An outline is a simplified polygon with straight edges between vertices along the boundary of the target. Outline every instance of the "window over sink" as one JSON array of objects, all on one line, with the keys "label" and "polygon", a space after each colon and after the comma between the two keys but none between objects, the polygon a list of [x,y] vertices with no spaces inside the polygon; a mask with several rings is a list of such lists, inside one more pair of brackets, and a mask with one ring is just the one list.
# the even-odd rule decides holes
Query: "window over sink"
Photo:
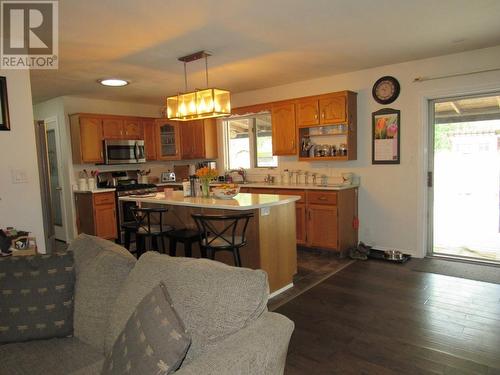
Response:
[{"label": "window over sink", "polygon": [[278,166],[278,160],[277,156],[273,156],[272,143],[272,126],[270,113],[267,113],[226,119],[223,123],[225,147],[225,164],[227,169],[250,168],[266,168]]}]

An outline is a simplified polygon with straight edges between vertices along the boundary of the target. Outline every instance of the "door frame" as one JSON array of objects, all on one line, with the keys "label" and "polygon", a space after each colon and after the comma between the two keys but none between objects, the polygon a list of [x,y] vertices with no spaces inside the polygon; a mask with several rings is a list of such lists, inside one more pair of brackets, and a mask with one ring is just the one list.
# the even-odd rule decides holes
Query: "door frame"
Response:
[{"label": "door frame", "polygon": [[[435,103],[445,102],[455,100],[493,95],[500,96],[500,89],[489,89],[478,92],[478,91],[448,95],[442,95],[438,97],[427,98],[427,126],[425,127],[426,133],[426,166],[425,181],[426,191],[425,198],[427,209],[425,231],[426,234],[424,243],[426,247],[424,256],[428,257],[443,258],[447,258],[466,261],[474,263],[499,263],[476,258],[447,255],[448,254],[435,254],[433,250],[433,241],[434,227],[433,223],[434,211],[434,136],[435,132],[434,129]],[[432,175],[432,187],[428,184],[430,172]]]},{"label": "door frame", "polygon": [[58,121],[57,116],[53,116],[45,119],[46,132],[53,130],[55,135],[55,140],[57,156],[57,167],[59,176],[60,194],[61,207],[62,223],[62,227],[54,225],[55,238],[62,241],[67,242],[68,240],[68,225],[70,225],[67,215],[66,204],[66,192],[67,190],[65,184],[64,173],[62,163],[62,152],[60,130]]}]

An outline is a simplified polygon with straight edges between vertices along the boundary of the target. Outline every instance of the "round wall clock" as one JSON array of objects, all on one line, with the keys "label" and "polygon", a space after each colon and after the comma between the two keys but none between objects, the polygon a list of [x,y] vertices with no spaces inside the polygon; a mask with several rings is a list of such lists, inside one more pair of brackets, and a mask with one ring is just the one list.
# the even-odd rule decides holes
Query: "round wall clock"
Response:
[{"label": "round wall clock", "polygon": [[377,80],[373,86],[372,91],[372,95],[375,100],[379,103],[384,105],[392,103],[396,100],[400,93],[400,85],[397,79],[391,76],[384,76]]}]

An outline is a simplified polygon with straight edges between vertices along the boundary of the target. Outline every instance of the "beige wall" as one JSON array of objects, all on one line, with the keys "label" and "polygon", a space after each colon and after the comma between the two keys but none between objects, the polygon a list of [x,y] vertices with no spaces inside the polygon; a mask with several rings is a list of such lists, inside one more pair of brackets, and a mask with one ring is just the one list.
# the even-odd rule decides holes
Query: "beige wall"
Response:
[{"label": "beige wall", "polygon": [[[416,83],[412,80],[418,76],[445,75],[500,67],[500,45],[498,47],[380,67],[346,74],[330,76],[266,89],[234,94],[232,98],[233,107],[343,90],[351,90],[358,93],[358,160],[348,162],[298,162],[296,157],[279,157],[279,169],[307,169],[336,176],[345,171],[353,172],[360,176],[361,184],[359,201],[360,239],[380,248],[396,248],[417,256],[425,255],[426,192],[425,183],[427,123],[427,99],[432,98],[495,90],[500,90],[500,71]],[[394,75],[401,83],[401,93],[398,99],[388,107],[401,110],[401,165],[371,165],[371,113],[383,107],[373,100],[371,94],[372,84],[383,75]]]},{"label": "beige wall", "polygon": [[[0,76],[6,76],[10,115],[11,131],[0,131],[0,227],[13,226],[19,229],[30,231],[32,235],[36,236],[40,252],[45,252],[43,222],[39,179],[34,127],[29,70],[0,70]],[[13,183],[11,173],[16,170],[20,171],[26,175],[27,179],[25,183]]]}]

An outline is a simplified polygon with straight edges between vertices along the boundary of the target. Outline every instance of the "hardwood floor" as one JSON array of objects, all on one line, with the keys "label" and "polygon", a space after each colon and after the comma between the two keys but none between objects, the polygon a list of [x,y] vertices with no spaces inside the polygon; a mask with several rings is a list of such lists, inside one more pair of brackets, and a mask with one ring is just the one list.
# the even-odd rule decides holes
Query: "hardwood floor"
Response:
[{"label": "hardwood floor", "polygon": [[357,261],[276,310],[293,320],[296,326],[289,348],[286,370],[286,375],[305,374],[500,374],[500,285],[428,273],[416,272],[407,267],[375,261],[361,262]]}]

